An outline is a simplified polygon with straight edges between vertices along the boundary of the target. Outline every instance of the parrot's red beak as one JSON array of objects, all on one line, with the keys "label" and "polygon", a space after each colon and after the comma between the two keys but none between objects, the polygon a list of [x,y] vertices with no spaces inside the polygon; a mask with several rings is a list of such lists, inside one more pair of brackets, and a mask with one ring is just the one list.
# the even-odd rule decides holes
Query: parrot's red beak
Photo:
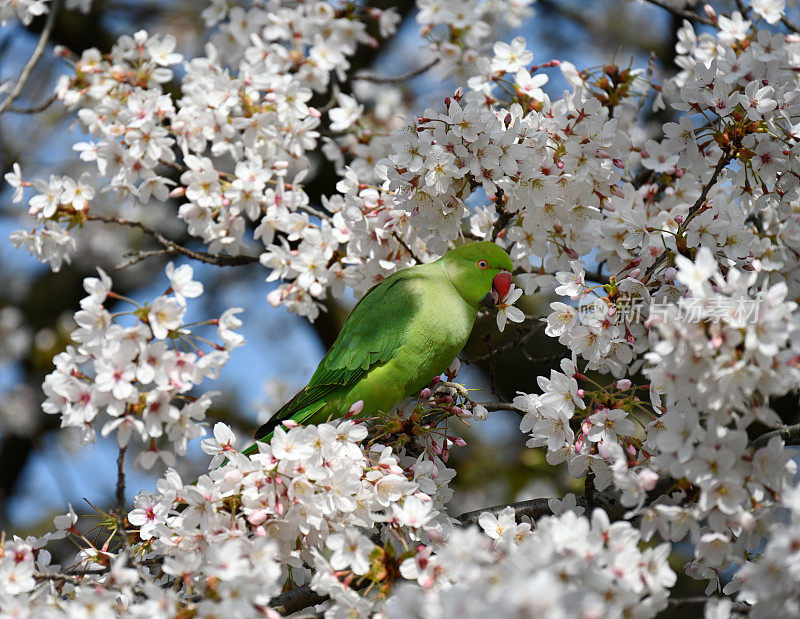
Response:
[{"label": "parrot's red beak", "polygon": [[495,303],[502,301],[507,295],[510,289],[512,282],[512,277],[510,272],[504,270],[501,271],[494,277],[492,285],[492,295],[494,298]]}]

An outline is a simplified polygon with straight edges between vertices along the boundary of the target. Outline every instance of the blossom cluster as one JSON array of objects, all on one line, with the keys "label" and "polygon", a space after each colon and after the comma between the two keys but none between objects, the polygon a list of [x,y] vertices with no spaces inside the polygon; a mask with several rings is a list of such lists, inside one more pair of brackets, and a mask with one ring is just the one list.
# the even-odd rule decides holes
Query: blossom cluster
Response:
[{"label": "blossom cluster", "polygon": [[[192,266],[169,263],[165,269],[169,285],[166,292],[144,306],[113,292],[111,278],[100,268],[98,277],[84,279],[84,288],[87,293],[74,317],[77,327],[71,334],[73,344],[54,358],[55,370],[46,377],[42,388],[47,397],[42,408],[47,414],[59,414],[62,428],[77,428],[83,442],[94,442],[98,428],[103,436],[114,434],[120,447],[126,447],[133,436],[145,447],[136,462],[149,469],[159,458],[168,464],[174,464],[176,455],[185,455],[188,441],[204,434],[206,413],[216,392],[190,393],[205,377],[214,378],[229,358],[232,350],[244,344],[244,338],[233,330],[242,325],[236,316],[240,308],[227,309],[220,318],[204,323],[215,326],[221,344],[211,344],[211,350],[204,350],[207,340],[196,336],[184,319],[187,309],[187,298],[198,298],[203,292],[202,283],[193,280]],[[127,311],[115,311],[114,302],[133,306]],[[135,324],[123,326],[125,319],[133,315]]]},{"label": "blossom cluster", "polygon": [[[270,443],[261,442],[255,450],[236,451],[236,439],[228,425],[216,424],[213,438],[204,440],[202,449],[213,456],[209,472],[193,483],[185,483],[173,468],[157,483],[157,492],[143,491],[135,498],[134,509],[127,514],[127,551],[112,555],[105,548],[85,547],[76,560],[83,576],[53,591],[43,578],[34,579],[34,574],[57,571],[60,566],[49,566],[49,553],[41,548],[46,542],[70,534],[82,541],[74,512],[57,518],[57,531],[37,540],[15,540],[4,543],[0,569],[7,577],[0,584],[0,598],[5,609],[16,607],[33,592],[33,603],[67,612],[91,601],[106,608],[138,614],[157,606],[175,613],[252,615],[263,610],[284,586],[310,583],[314,590],[333,597],[332,612],[341,612],[355,605],[367,610],[381,604],[383,599],[351,585],[353,580],[369,580],[388,592],[396,575],[387,575],[386,567],[399,561],[404,547],[413,549],[433,536],[440,540],[453,528],[443,509],[451,494],[446,483],[455,473],[435,457],[398,455],[390,447],[365,442],[367,427],[346,420],[336,425],[278,428]],[[136,568],[127,566],[129,556],[137,557]],[[174,585],[164,590],[158,583]]]},{"label": "blossom cluster", "polygon": [[474,528],[456,529],[445,543],[426,548],[400,564],[401,573],[417,583],[402,585],[386,606],[385,616],[392,618],[419,616],[435,618],[451,616],[476,617],[499,614],[505,617],[565,617],[588,616],[621,617],[627,616],[652,617],[666,607],[669,589],[677,579],[668,563],[669,543],[643,550],[638,547],[639,534],[629,522],[611,522],[604,511],[596,509],[589,518],[568,511],[559,516],[547,516],[539,519],[532,530],[530,523],[515,524],[513,509],[509,508],[483,527],[485,535]]}]

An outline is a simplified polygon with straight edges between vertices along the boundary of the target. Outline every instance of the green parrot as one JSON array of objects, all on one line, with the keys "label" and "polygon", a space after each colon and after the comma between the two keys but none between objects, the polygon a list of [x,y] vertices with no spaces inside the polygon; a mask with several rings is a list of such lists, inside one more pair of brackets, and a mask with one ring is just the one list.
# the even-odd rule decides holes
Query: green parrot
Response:
[{"label": "green parrot", "polygon": [[[281,422],[290,419],[300,424],[319,423],[346,415],[354,403],[364,402],[359,416],[380,414],[402,399],[417,393],[448,367],[467,341],[481,304],[491,307],[506,296],[511,286],[512,260],[502,248],[491,242],[474,242],[453,249],[435,262],[414,266],[396,272],[371,288],[352,310],[336,340],[315,371],[308,384],[256,431],[255,439],[269,442],[275,429]],[[248,455],[258,451],[255,443],[243,452]]]}]

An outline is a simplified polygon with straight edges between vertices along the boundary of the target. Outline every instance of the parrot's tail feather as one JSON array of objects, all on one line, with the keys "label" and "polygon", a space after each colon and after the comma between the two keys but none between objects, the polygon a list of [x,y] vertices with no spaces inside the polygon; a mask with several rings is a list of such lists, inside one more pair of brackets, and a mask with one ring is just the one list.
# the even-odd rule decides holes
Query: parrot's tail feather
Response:
[{"label": "parrot's tail feather", "polygon": [[[258,441],[262,440],[269,441],[276,427],[281,424],[284,419],[275,416],[257,429],[254,435],[254,439]],[[268,434],[269,438],[265,438]]]},{"label": "parrot's tail feather", "polygon": [[258,441],[242,451],[241,454],[248,456],[258,453],[258,448],[259,442],[269,442],[272,438],[273,432],[271,431],[259,439]]}]

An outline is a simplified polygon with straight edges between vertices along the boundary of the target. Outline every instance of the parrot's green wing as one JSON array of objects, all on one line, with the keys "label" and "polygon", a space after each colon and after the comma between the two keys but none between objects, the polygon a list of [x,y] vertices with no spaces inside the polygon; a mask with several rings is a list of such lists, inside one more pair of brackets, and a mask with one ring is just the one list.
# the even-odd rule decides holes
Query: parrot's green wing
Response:
[{"label": "parrot's green wing", "polygon": [[319,365],[306,387],[299,392],[268,421],[255,432],[255,439],[265,438],[283,421],[290,418],[302,424],[326,405],[328,398],[357,383],[373,367],[389,360],[405,340],[408,327],[415,317],[419,307],[419,280],[423,276],[411,269],[396,273],[371,288],[352,310],[336,340]]}]

